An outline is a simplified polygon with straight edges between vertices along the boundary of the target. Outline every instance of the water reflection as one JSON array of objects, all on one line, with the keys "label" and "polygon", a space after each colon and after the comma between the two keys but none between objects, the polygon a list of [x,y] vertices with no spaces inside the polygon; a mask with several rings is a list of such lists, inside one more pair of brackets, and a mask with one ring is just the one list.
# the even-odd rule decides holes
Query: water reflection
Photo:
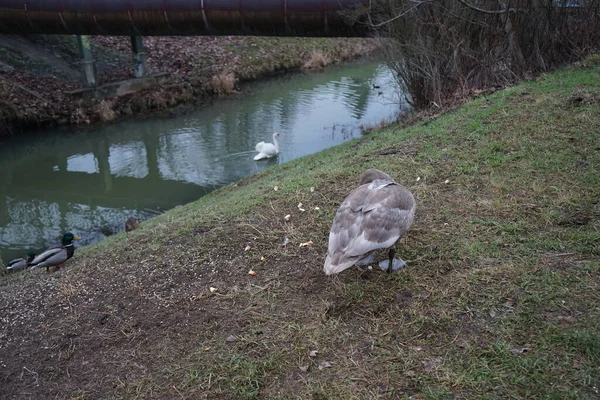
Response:
[{"label": "water reflection", "polygon": [[[0,250],[3,261],[59,243],[63,231],[70,230],[83,238],[81,245],[101,239],[107,232],[123,230],[125,220],[132,216],[142,220],[156,213],[196,199],[216,188],[273,165],[322,150],[359,135],[359,126],[395,116],[399,109],[399,101],[388,101],[396,95],[396,87],[388,70],[381,65],[370,63],[361,63],[320,73],[288,75],[256,85],[251,94],[241,99],[220,101],[211,106],[178,118],[131,121],[89,132],[67,133],[49,132],[0,144],[0,156],[4,162],[0,174]],[[276,159],[259,162],[252,161],[254,145],[261,140],[271,141],[272,132],[280,132],[280,156]],[[374,89],[375,84],[383,89]]]}]

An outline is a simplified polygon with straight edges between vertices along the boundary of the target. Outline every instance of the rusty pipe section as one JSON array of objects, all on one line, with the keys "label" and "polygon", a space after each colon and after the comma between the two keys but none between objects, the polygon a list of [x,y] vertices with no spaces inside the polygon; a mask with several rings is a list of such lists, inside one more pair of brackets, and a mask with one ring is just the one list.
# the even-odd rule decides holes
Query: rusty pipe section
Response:
[{"label": "rusty pipe section", "polygon": [[52,34],[156,36],[179,35],[246,35],[269,36],[366,36],[367,30],[362,23],[370,6],[370,0],[0,0],[0,33],[23,34],[27,33]]}]

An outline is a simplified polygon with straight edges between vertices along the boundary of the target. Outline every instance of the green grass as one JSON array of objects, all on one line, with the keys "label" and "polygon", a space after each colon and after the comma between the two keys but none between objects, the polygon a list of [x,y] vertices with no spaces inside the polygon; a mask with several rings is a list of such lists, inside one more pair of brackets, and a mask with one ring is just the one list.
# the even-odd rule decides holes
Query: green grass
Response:
[{"label": "green grass", "polygon": [[227,49],[240,58],[240,67],[237,72],[241,81],[250,80],[273,73],[281,71],[299,70],[310,58],[313,53],[325,55],[330,63],[337,63],[343,60],[359,57],[372,52],[373,43],[363,39],[354,39],[350,47],[347,40],[334,38],[283,38],[253,37],[248,39],[249,43],[237,46],[232,45]]},{"label": "green grass", "polygon": [[[432,399],[509,398],[590,399],[599,397],[600,377],[600,66],[590,61],[478,98],[435,119],[408,126],[395,125],[321,153],[266,170],[143,223],[140,230],[110,237],[101,243],[79,250],[67,269],[53,276],[7,277],[0,280],[0,301],[11,301],[15,310],[31,312],[29,326],[8,323],[11,335],[32,341],[41,326],[53,327],[44,337],[59,344],[67,334],[74,338],[66,361],[57,361],[66,351],[7,345],[4,360],[12,362],[5,394],[13,390],[50,390],[48,384],[37,389],[18,379],[24,366],[38,365],[39,379],[54,377],[59,387],[48,393],[65,398],[71,377],[52,374],[53,368],[67,368],[78,384],[77,396],[113,398],[211,398],[336,399],[397,398]],[[388,172],[413,192],[419,204],[413,228],[398,246],[399,255],[409,263],[407,268],[393,275],[351,269],[331,278],[322,273],[328,231],[337,207],[368,166]],[[23,300],[41,297],[55,300],[55,308]],[[26,351],[31,363],[21,365],[18,355]],[[96,315],[111,315],[103,326],[98,324]],[[279,247],[285,236],[290,241],[286,248]],[[313,246],[298,247],[309,239]]]}]

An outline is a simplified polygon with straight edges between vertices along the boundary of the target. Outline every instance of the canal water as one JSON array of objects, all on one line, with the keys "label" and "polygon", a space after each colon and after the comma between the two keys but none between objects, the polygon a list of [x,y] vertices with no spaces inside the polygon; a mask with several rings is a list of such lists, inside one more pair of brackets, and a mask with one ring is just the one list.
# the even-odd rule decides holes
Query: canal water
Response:
[{"label": "canal water", "polygon": [[[92,243],[123,229],[125,221],[131,216],[143,220],[171,208],[197,199],[215,189],[276,164],[314,153],[360,136],[360,126],[378,123],[382,120],[395,118],[402,108],[397,88],[390,71],[382,64],[374,62],[359,62],[318,72],[286,74],[246,87],[249,93],[234,99],[219,100],[206,107],[175,118],[138,119],[92,130],[73,132],[43,132],[0,142],[0,257],[4,262],[32,251],[37,252],[60,243],[59,237],[67,230],[83,238],[76,246]],[[253,161],[255,144],[260,141],[272,142],[273,132],[279,132],[280,155],[274,160]]]}]

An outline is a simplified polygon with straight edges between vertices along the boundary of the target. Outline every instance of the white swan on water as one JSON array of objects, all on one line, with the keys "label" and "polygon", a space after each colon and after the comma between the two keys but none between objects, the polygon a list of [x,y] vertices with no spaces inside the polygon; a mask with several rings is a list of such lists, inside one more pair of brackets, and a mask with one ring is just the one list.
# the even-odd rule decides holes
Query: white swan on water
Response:
[{"label": "white swan on water", "polygon": [[275,143],[270,143],[260,142],[256,144],[255,148],[258,153],[254,158],[254,160],[259,160],[276,156],[279,152],[279,146],[277,138],[281,135],[278,133],[273,133],[273,142]]}]

